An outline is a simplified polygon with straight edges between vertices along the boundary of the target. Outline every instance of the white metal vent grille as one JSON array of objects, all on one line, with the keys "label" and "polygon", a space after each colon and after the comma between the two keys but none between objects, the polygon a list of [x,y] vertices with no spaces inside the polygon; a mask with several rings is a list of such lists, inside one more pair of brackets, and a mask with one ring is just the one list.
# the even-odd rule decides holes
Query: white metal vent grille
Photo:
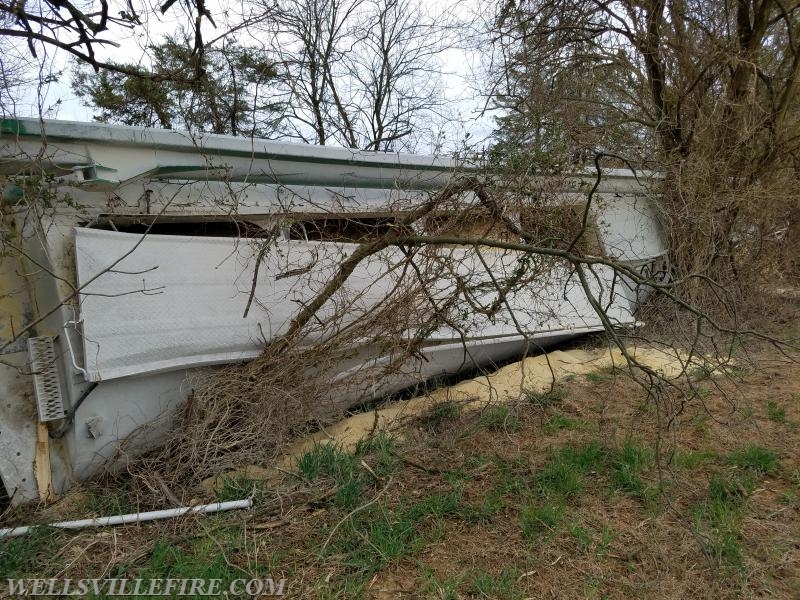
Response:
[{"label": "white metal vent grille", "polygon": [[33,377],[35,393],[40,421],[45,422],[64,418],[65,413],[61,390],[61,384],[58,372],[54,347],[54,339],[50,337],[34,337],[28,339],[28,350]]}]

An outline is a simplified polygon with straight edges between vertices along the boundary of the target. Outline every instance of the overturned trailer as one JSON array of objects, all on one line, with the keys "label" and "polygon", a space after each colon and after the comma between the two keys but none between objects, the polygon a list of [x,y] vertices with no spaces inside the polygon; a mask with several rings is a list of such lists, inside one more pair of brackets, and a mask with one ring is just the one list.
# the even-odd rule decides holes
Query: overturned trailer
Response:
[{"label": "overturned trailer", "polygon": [[[144,426],[161,423],[140,437],[137,452],[158,444],[168,426],[162,419],[187,399],[191,374],[200,368],[255,358],[271,340],[287,332],[296,316],[359,245],[402,225],[402,216],[458,177],[478,170],[454,160],[401,154],[375,153],[220,136],[70,122],[17,119],[3,121],[0,133],[0,174],[3,178],[3,247],[0,278],[0,476],[11,501],[22,502],[65,489],[119,459],[121,442]],[[583,287],[565,270],[552,269],[533,286],[514,290],[492,314],[466,315],[460,327],[445,323],[428,332],[414,355],[389,374],[352,387],[348,402],[390,393],[419,380],[505,360],[526,351],[604,328],[595,300],[612,326],[633,326],[640,289],[600,264]],[[666,250],[650,199],[647,175],[612,170],[605,173],[590,211],[598,252],[640,272],[667,273]],[[343,287],[350,299],[343,322],[357,320],[398,284],[391,267],[403,259],[403,249],[391,247],[357,265]],[[485,253],[451,244],[448,248],[457,275],[482,272],[494,282],[519,269],[519,252]],[[368,344],[342,360],[328,376],[336,381],[392,360]],[[594,173],[559,183],[557,204],[583,207]],[[453,215],[442,209],[410,227],[411,233],[438,228]],[[311,330],[302,341],[312,345],[325,333]],[[535,213],[511,215],[516,221],[537,220]],[[320,313],[338,308],[328,301]]]}]

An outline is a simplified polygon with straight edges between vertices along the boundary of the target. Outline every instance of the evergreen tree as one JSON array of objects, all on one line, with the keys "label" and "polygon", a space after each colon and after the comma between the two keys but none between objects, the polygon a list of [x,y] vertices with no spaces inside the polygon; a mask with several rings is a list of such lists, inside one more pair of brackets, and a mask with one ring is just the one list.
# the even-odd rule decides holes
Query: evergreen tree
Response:
[{"label": "evergreen tree", "polygon": [[167,37],[164,42],[150,46],[153,66],[148,70],[135,65],[123,65],[125,69],[94,71],[84,66],[76,69],[72,84],[74,90],[81,98],[99,111],[95,118],[102,122],[151,127],[172,128],[240,136],[267,136],[274,131],[281,114],[280,106],[270,101],[268,90],[277,75],[274,65],[264,51],[242,46],[233,40],[226,40],[218,47],[206,47],[202,53],[196,51],[189,35],[182,31],[177,37]]}]

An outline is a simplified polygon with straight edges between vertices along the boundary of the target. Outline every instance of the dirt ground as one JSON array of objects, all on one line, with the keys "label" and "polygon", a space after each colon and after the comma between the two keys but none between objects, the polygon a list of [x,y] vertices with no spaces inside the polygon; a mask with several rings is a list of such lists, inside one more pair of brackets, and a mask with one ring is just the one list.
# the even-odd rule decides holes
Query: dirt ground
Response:
[{"label": "dirt ground", "polygon": [[[381,571],[371,585],[376,597],[396,597],[399,591],[413,597],[427,569],[443,582],[467,568],[485,570],[497,577],[513,568],[520,597],[545,598],[595,598],[800,597],[800,506],[798,499],[800,469],[800,368],[796,365],[775,364],[762,372],[748,375],[739,383],[725,382],[700,401],[688,405],[670,432],[662,436],[661,465],[656,460],[643,475],[645,485],[663,489],[663,496],[646,501],[590,481],[585,492],[568,504],[568,526],[532,542],[523,538],[512,510],[488,524],[448,523],[443,541],[426,549],[418,559],[397,564]],[[567,444],[634,439],[653,447],[657,438],[655,409],[642,406],[642,391],[632,382],[618,378],[610,381],[581,381],[567,384],[567,395],[557,408],[542,409],[518,408],[520,427],[513,433],[484,429],[465,439],[438,439],[436,451],[418,449],[414,454],[418,461],[433,465],[452,464],[467,459],[475,449],[510,462],[523,457],[532,472],[545,461],[550,450]],[[767,447],[780,457],[780,469],[760,479],[756,488],[748,492],[738,537],[743,550],[741,564],[730,565],[704,552],[702,535],[713,535],[699,527],[696,507],[704,501],[711,477],[720,470],[721,458],[743,447]],[[580,430],[565,429],[549,434],[545,426],[555,410],[583,424]],[[486,493],[494,469],[490,467],[467,485],[468,497],[478,499]],[[786,410],[786,420],[769,418],[770,402]],[[577,527],[594,534],[588,544],[573,532]],[[419,447],[431,444],[426,435],[420,434]],[[609,543],[604,548],[601,539],[606,530]],[[470,428],[466,422],[455,430]],[[602,476],[589,472],[589,479]]]},{"label": "dirt ground", "polygon": [[[421,417],[408,418],[401,431],[377,432],[352,453],[316,446],[301,457],[278,485],[243,479],[227,480],[218,494],[223,500],[253,494],[256,507],[251,511],[105,530],[68,533],[45,530],[24,541],[0,542],[0,579],[32,573],[48,577],[241,577],[251,575],[286,579],[287,598],[677,598],[800,598],[800,365],[773,351],[760,350],[757,370],[745,364],[730,377],[698,377],[695,392],[686,400],[674,395],[655,402],[634,382],[614,370],[570,377],[551,393],[523,393],[516,402],[466,412],[456,403],[437,406]],[[141,508],[122,492],[87,489],[33,515],[12,511],[4,522],[75,517]]]}]

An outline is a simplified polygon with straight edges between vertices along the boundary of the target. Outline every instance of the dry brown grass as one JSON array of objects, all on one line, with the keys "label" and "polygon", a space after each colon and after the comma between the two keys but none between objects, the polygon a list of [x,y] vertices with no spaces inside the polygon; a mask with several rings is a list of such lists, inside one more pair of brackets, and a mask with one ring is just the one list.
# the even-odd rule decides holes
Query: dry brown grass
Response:
[{"label": "dry brown grass", "polygon": [[[601,493],[582,496],[571,509],[573,523],[590,530],[606,525],[615,536],[604,556],[582,550],[578,541],[565,530],[542,544],[530,544],[522,538],[513,510],[488,525],[466,525],[459,520],[448,521],[442,543],[432,544],[412,561],[402,561],[381,572],[372,587],[377,597],[388,597],[402,590],[407,598],[416,597],[425,572],[432,569],[441,583],[474,567],[498,575],[515,565],[519,573],[518,597],[694,598],[759,597],[795,598],[800,591],[800,548],[796,545],[800,522],[800,505],[788,503],[782,494],[797,494],[797,483],[791,483],[800,465],[798,426],[800,419],[800,402],[796,380],[799,368],[777,360],[773,365],[738,382],[724,382],[721,387],[728,397],[715,390],[688,409],[672,431],[664,435],[663,471],[651,470],[647,477],[654,486],[662,476],[671,506],[661,498],[649,506],[626,495]],[[430,465],[458,464],[476,452],[506,460],[526,459],[533,475],[544,462],[549,449],[598,439],[624,439],[630,436],[653,443],[659,432],[651,411],[641,411],[641,390],[625,378],[604,382],[576,382],[568,385],[569,394],[557,411],[590,424],[587,431],[568,430],[552,434],[543,433],[539,414],[527,408],[520,409],[521,429],[505,434],[485,429],[461,439],[471,423],[460,423],[449,438],[439,435],[434,443],[423,434],[412,441],[415,459]],[[753,445],[770,448],[781,456],[782,475],[763,479],[748,500],[748,512],[742,523],[743,568],[735,573],[708,563],[694,534],[692,508],[705,497],[710,476],[720,468],[713,463],[687,468],[668,464],[669,453],[710,452],[722,457],[735,449]],[[478,503],[492,487],[492,467],[468,482],[465,500]],[[768,402],[786,407],[787,424],[770,419]],[[430,490],[428,477],[409,486]]]},{"label": "dry brown grass", "polygon": [[[224,554],[222,578],[238,576],[241,572],[287,577],[289,598],[715,598],[765,597],[791,599],[800,593],[800,413],[800,366],[775,353],[758,352],[761,370],[746,370],[734,378],[697,381],[703,392],[689,403],[668,432],[661,429],[653,405],[647,405],[641,387],[613,371],[566,381],[564,398],[545,407],[520,399],[501,420],[485,412],[445,412],[410,421],[388,454],[373,450],[359,455],[378,479],[359,467],[364,484],[354,504],[341,504],[337,496],[341,486],[334,476],[310,479],[301,468],[276,486],[242,481],[240,490],[256,489],[256,507],[253,512],[61,535],[56,560],[41,558],[40,569],[68,576],[153,573],[156,544],[211,562]],[[584,473],[581,491],[565,500],[561,519],[551,532],[526,538],[520,522],[527,503],[543,501],[535,486],[552,455],[568,445],[579,448],[592,443],[614,448],[629,440],[652,449],[660,439],[659,459],[640,473],[647,494],[638,495],[613,486],[606,465]],[[768,449],[780,458],[776,471],[759,475],[755,487],[744,492],[735,540],[741,552],[741,562],[727,562],[705,554],[701,542],[713,543],[714,529],[698,521],[697,510],[709,497],[709,483],[715,475],[742,477],[746,470],[729,462],[730,453],[750,446]],[[362,541],[368,540],[387,553],[378,532],[387,524],[399,523],[414,509],[421,515],[396,555],[383,557]],[[502,486],[507,488],[495,510],[475,518]],[[382,492],[372,511],[349,517],[353,509],[374,500]],[[456,504],[435,510],[433,503],[456,493]],[[186,563],[167,560],[172,573],[188,573]],[[573,424],[562,428],[551,426],[558,414]],[[337,523],[338,528],[324,554],[319,553]],[[392,457],[397,461],[387,474],[383,461]],[[77,504],[68,516],[84,516]],[[531,486],[520,493],[513,486]]]}]

